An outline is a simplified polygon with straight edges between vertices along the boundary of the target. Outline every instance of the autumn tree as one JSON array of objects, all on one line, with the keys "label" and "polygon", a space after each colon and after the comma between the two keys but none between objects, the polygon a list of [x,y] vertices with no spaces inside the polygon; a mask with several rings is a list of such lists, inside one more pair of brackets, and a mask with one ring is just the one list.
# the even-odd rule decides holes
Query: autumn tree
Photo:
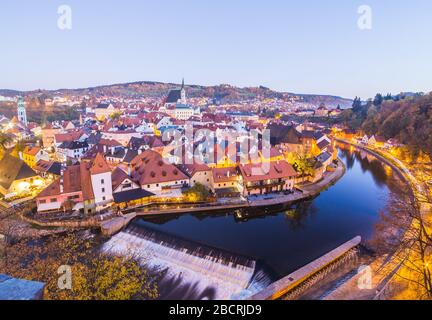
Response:
[{"label": "autumn tree", "polygon": [[304,176],[313,176],[314,174],[314,169],[313,162],[305,155],[300,153],[296,153],[294,162],[293,166],[297,172]]},{"label": "autumn tree", "polygon": [[423,299],[432,299],[432,223],[430,216],[432,197],[426,185],[417,189],[414,195],[407,191],[403,191],[399,194],[393,194],[389,202],[387,212],[381,214],[380,222],[376,226],[376,230],[375,235],[371,242],[372,247],[379,253],[384,254],[389,253],[394,253],[392,257],[396,263],[395,265],[401,266],[396,273],[395,281],[402,286],[397,289],[405,291],[404,297]]},{"label": "autumn tree", "polygon": [[187,190],[183,193],[187,200],[194,202],[199,201],[206,201],[210,198],[210,193],[208,189],[203,185],[197,182],[194,186]]},{"label": "autumn tree", "polygon": [[[112,300],[153,299],[158,297],[158,291],[154,277],[133,257],[124,257],[110,255],[101,251],[99,243],[92,238],[86,238],[74,233],[74,234],[52,236],[47,239],[36,241],[28,241],[24,240],[7,243],[0,261],[0,272],[19,278],[30,280],[39,281],[46,283],[44,298],[59,300]],[[72,289],[61,289],[58,284],[61,274],[58,269],[62,266],[71,266]]]}]

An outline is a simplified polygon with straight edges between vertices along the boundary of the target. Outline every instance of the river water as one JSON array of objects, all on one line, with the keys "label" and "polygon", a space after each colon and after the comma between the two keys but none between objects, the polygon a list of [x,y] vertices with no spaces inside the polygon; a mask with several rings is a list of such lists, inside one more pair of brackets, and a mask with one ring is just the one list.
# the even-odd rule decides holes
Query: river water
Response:
[{"label": "river water", "polygon": [[[367,153],[345,148],[340,150],[340,157],[348,170],[342,179],[311,201],[298,204],[289,209],[256,217],[251,217],[246,221],[238,221],[232,212],[219,214],[215,216],[195,214],[172,217],[156,220],[137,220],[125,231],[111,239],[107,246],[115,247],[117,252],[133,251],[146,255],[146,262],[153,266],[159,265],[168,272],[165,281],[171,288],[164,291],[165,298],[188,298],[231,299],[242,298],[264,287],[269,283],[292,272],[356,236],[360,235],[365,240],[370,239],[374,232],[374,226],[378,221],[391,192],[397,192],[396,179],[390,167],[383,164]],[[177,285],[183,287],[174,295],[169,295]],[[174,278],[179,282],[173,285]]]}]

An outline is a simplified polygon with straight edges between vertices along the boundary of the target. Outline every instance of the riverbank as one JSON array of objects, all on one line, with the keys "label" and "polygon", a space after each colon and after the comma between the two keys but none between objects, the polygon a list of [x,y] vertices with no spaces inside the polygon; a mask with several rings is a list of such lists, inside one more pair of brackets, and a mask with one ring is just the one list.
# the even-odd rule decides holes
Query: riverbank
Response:
[{"label": "riverbank", "polygon": [[342,178],[346,171],[346,169],[342,161],[339,160],[336,170],[332,172],[326,172],[321,180],[316,183],[312,184],[297,186],[297,190],[290,194],[272,194],[253,197],[252,196],[242,203],[230,204],[211,204],[195,206],[192,206],[185,208],[159,209],[149,210],[142,208],[135,211],[138,216],[156,216],[172,214],[176,215],[180,214],[201,212],[204,213],[226,210],[233,210],[249,208],[270,207],[280,205],[289,205],[296,202],[311,199],[315,197],[328,188],[336,183],[340,179]]},{"label": "riverbank", "polygon": [[[269,208],[284,205],[288,206],[301,201],[312,199],[341,179],[345,173],[346,169],[342,161],[339,160],[337,168],[332,172],[326,172],[321,180],[316,183],[298,186],[295,192],[288,194],[277,194],[255,197],[251,197],[245,201],[232,204],[212,204],[185,206],[178,205],[172,208],[139,208],[126,211],[123,215],[105,214],[79,220],[55,221],[47,221],[28,216],[24,212],[20,212],[9,218],[12,225],[16,225],[13,229],[19,230],[19,237],[29,237],[43,235],[43,236],[55,233],[64,232],[68,230],[87,229],[99,229],[103,235],[109,237],[115,234],[128,225],[130,221],[137,217],[155,217],[167,215],[178,215],[196,213],[210,214],[225,211],[233,211],[243,209]],[[2,233],[7,233],[4,229]]]},{"label": "riverbank", "polygon": [[[378,257],[369,264],[366,269],[370,277],[367,289],[358,285],[365,275],[364,273],[359,273],[341,285],[325,298],[327,300],[369,300],[388,299],[387,295],[392,282],[395,281],[396,277],[404,262],[411,253],[409,248],[400,248],[395,252],[386,256],[382,256]],[[392,168],[398,175],[409,187],[414,197],[423,191],[416,178],[402,162],[394,157],[378,150],[374,150],[366,146],[340,139],[335,139],[340,143],[348,145],[367,152]],[[411,226],[403,237],[417,227],[414,221]],[[423,215],[428,213],[426,208],[421,208],[420,214]]]}]

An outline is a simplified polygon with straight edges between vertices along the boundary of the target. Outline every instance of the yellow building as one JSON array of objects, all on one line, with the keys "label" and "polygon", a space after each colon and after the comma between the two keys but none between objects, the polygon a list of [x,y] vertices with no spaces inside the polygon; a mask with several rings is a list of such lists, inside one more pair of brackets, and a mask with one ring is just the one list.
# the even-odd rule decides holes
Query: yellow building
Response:
[{"label": "yellow building", "polygon": [[45,151],[38,147],[26,146],[23,152],[22,153],[22,160],[31,168],[33,168],[39,160],[42,160],[49,161],[49,155]]},{"label": "yellow building", "polygon": [[14,157],[9,154],[6,154],[0,162],[0,193],[5,196],[13,194],[18,195],[22,193],[30,192],[32,187],[39,185],[43,183],[42,179],[22,160]]}]

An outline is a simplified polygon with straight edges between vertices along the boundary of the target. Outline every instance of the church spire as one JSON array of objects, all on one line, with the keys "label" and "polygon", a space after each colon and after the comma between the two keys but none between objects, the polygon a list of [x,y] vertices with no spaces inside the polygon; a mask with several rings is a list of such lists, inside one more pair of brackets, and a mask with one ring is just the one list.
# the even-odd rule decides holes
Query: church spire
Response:
[{"label": "church spire", "polygon": [[28,122],[27,121],[26,111],[24,98],[23,97],[19,97],[18,99],[17,108],[18,120],[26,126],[27,126]]},{"label": "church spire", "polygon": [[180,99],[182,104],[186,104],[187,100],[186,102],[186,91],[184,85],[184,77],[182,80],[182,86],[180,91],[181,99]]}]

